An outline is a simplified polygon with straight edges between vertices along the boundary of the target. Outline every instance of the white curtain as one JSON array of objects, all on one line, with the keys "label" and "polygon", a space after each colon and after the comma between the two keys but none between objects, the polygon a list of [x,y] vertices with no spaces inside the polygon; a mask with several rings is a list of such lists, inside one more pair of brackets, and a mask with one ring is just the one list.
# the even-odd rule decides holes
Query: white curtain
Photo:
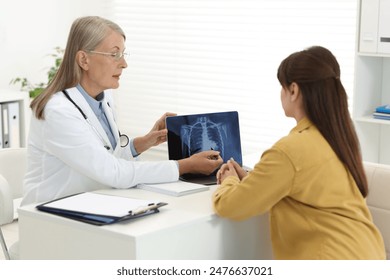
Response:
[{"label": "white curtain", "polygon": [[[157,119],[166,111],[185,114],[234,110],[239,111],[242,147],[243,154],[258,152],[269,147],[282,136],[286,135],[295,124],[294,120],[286,118],[280,104],[280,86],[276,77],[277,68],[282,60],[291,53],[313,45],[321,45],[328,48],[336,55],[342,70],[341,78],[351,98],[353,86],[357,0],[302,0],[298,1],[284,0],[109,0],[108,16],[123,28],[127,37],[126,43],[129,54],[128,67],[123,73],[120,87],[116,93],[116,97],[121,130],[132,137],[146,134]],[[156,159],[167,159],[167,147],[164,143],[145,154]]]}]

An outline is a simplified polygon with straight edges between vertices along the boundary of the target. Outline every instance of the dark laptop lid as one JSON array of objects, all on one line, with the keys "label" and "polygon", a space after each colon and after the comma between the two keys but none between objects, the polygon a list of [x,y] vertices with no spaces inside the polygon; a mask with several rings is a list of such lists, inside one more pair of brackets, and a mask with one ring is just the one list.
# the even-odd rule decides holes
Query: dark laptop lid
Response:
[{"label": "dark laptop lid", "polygon": [[[166,126],[168,130],[168,151],[170,160],[177,160],[189,157],[196,153],[207,150],[218,150],[225,163],[228,159],[232,158],[242,166],[241,142],[240,137],[239,119],[237,111],[222,112],[186,115],[167,117],[166,122]],[[210,176],[196,174],[185,174],[181,179],[188,181],[205,184],[216,184],[215,173]]]}]

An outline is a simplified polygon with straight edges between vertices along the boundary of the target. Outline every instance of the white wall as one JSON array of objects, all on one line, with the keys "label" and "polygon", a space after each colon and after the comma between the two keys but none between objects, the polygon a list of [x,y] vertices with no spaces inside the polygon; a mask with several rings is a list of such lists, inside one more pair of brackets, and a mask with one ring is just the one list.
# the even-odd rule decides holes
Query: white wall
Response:
[{"label": "white wall", "polygon": [[11,79],[18,77],[26,77],[34,83],[42,82],[46,81],[46,73],[54,61],[47,55],[52,53],[54,47],[60,46],[64,49],[71,24],[77,17],[89,15],[96,15],[105,16],[107,11],[106,6],[107,0],[12,0],[5,3],[2,1],[0,12],[0,88],[6,88],[19,89],[19,86],[9,84]]}]

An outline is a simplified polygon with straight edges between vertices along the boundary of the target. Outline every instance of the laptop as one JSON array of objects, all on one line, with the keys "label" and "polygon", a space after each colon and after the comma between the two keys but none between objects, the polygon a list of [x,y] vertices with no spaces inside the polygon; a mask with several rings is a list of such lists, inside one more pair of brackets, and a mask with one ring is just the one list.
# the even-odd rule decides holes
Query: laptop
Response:
[{"label": "laptop", "polygon": [[[242,159],[240,133],[238,111],[230,111],[228,112],[221,112],[198,114],[173,116],[166,118],[166,127],[168,131],[168,152],[170,160],[180,160],[202,151],[211,150],[219,151],[224,162],[232,158],[242,166]],[[217,170],[210,175],[196,174],[183,174],[180,178],[180,180],[206,185],[212,185],[217,183],[216,175]]]}]

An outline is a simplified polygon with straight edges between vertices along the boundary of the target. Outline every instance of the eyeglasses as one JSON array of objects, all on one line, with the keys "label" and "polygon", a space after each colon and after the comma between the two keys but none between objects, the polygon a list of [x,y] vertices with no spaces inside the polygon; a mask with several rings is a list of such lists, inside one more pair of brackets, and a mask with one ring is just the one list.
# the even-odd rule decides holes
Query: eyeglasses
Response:
[{"label": "eyeglasses", "polygon": [[126,60],[128,59],[129,55],[128,53],[122,52],[110,53],[106,52],[102,52],[89,50],[88,52],[90,53],[99,54],[107,56],[109,56],[113,57],[115,61],[119,61],[122,57]]}]

